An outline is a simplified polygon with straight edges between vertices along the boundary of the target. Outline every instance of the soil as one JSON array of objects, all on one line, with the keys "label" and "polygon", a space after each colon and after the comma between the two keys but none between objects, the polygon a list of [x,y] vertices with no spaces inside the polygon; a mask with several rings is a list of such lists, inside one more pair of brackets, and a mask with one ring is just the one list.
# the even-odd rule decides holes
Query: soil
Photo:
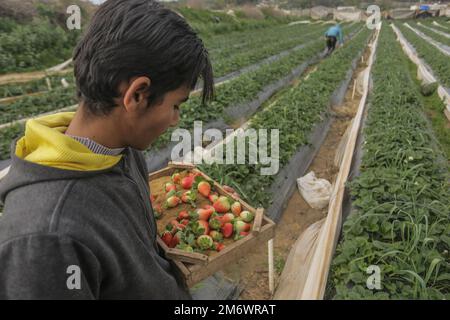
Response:
[{"label": "soil", "polygon": [[[364,55],[364,62],[360,61],[352,80],[346,93],[343,105],[333,108],[332,112],[334,120],[326,137],[315,158],[306,173],[314,171],[317,177],[326,179],[332,183],[335,181],[339,168],[334,165],[334,160],[338,145],[357,110],[361,96],[357,91],[352,100],[353,85],[357,76],[366,66],[365,62],[370,54],[368,49]],[[284,264],[293,245],[297,239],[309,226],[325,217],[328,209],[319,210],[311,208],[296,189],[290,199],[279,223],[278,221],[274,243],[275,286],[282,271]],[[244,257],[235,264],[224,269],[224,275],[231,280],[237,282],[241,286],[242,292],[239,299],[248,300],[270,300],[272,296],[269,290],[268,277],[268,260],[267,247],[265,243],[254,249],[253,253]],[[316,67],[312,66],[303,76],[307,77],[310,72],[314,72]],[[292,83],[297,86],[302,80],[297,80]]]}]

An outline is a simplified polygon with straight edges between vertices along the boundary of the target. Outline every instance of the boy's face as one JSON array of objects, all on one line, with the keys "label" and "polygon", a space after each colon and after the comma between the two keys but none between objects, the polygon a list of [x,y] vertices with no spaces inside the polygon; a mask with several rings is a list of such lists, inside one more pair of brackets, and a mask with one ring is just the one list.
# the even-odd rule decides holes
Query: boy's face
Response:
[{"label": "boy's face", "polygon": [[139,150],[145,150],[162,134],[171,126],[176,126],[179,120],[180,114],[180,107],[183,102],[187,101],[190,93],[190,89],[183,86],[175,90],[166,93],[162,101],[149,107],[148,104],[148,85],[151,92],[151,81],[146,77],[141,77],[131,82],[131,85],[126,89],[123,98],[123,108],[118,108],[122,114],[118,115],[119,122],[123,122],[119,126],[122,130],[122,134],[126,145]]}]

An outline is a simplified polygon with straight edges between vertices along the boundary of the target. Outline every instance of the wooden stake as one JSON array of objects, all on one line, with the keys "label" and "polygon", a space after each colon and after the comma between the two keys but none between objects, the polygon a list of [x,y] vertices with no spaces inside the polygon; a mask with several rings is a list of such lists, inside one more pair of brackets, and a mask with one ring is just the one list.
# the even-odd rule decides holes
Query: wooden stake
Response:
[{"label": "wooden stake", "polygon": [[272,296],[274,292],[274,263],[273,244],[273,239],[270,239],[268,242],[268,254],[269,274],[269,289]]}]

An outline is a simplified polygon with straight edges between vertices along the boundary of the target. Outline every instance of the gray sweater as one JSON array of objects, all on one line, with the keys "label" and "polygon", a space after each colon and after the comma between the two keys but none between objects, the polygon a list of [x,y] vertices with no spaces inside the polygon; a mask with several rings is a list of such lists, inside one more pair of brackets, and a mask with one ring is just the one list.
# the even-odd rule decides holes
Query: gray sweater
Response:
[{"label": "gray sweater", "polygon": [[161,254],[156,244],[157,229],[150,204],[146,165],[141,152],[126,147],[119,163],[109,169],[98,171],[73,171],[44,166],[23,160],[12,154],[12,165],[6,177],[0,181],[0,201],[5,203],[4,212],[0,219],[0,299],[191,299],[188,291],[170,263]]}]

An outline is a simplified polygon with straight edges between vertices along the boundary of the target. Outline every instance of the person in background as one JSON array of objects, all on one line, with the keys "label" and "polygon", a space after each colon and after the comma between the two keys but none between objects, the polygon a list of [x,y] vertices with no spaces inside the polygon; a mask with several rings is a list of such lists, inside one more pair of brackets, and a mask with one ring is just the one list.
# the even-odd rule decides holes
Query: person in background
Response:
[{"label": "person in background", "polygon": [[339,45],[343,45],[343,33],[340,24],[338,23],[327,30],[325,34],[326,40],[327,50],[326,54],[327,56],[331,54],[335,49],[336,48],[336,44],[339,40]]},{"label": "person in background", "polygon": [[190,293],[183,279],[157,246],[157,228],[151,204],[146,162],[142,152],[171,126],[176,126],[179,121],[181,106],[188,98],[198,79],[202,79],[202,102],[213,98],[214,88],[212,68],[207,51],[202,41],[182,16],[153,0],[108,0],[99,7],[83,37],[75,48],[73,60],[79,106],[76,112],[67,112],[38,117],[27,122],[24,136],[12,143],[11,154],[12,162],[9,172],[0,182],[0,201],[5,203],[3,214],[0,219],[0,299],[191,299]]}]

